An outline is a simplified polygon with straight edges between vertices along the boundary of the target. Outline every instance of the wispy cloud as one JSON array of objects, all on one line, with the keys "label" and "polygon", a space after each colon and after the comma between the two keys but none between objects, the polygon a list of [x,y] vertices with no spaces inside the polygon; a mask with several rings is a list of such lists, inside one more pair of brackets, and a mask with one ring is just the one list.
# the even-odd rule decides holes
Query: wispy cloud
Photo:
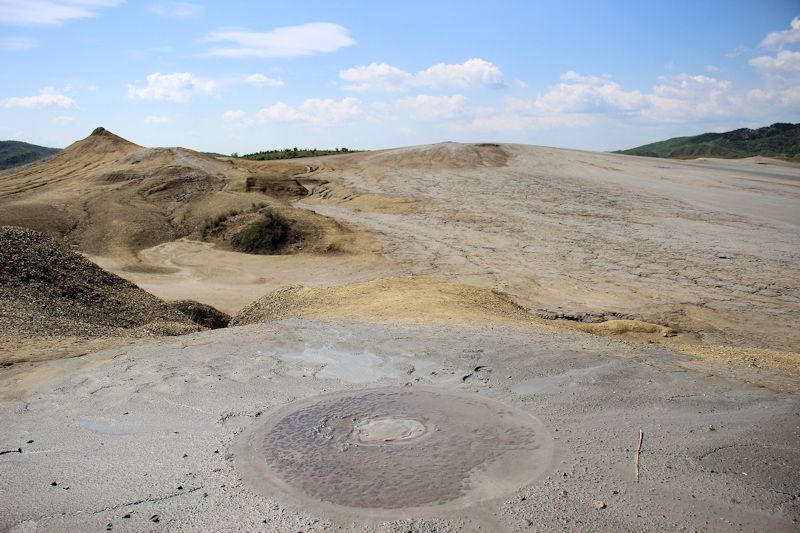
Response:
[{"label": "wispy cloud", "polygon": [[186,102],[192,94],[199,93],[209,94],[217,91],[217,83],[212,80],[200,78],[189,72],[177,72],[169,74],[154,73],[147,76],[145,84],[128,85],[128,96],[135,99],[150,100],[162,100],[174,102]]},{"label": "wispy cloud", "polygon": [[790,23],[790,29],[786,30],[769,33],[762,41],[760,46],[766,48],[775,48],[780,49],[787,45],[791,44],[800,43],[800,17],[795,17]]},{"label": "wispy cloud", "polygon": [[37,41],[29,37],[17,36],[0,37],[0,51],[12,52],[27,51],[34,49],[38,45]]},{"label": "wispy cloud", "polygon": [[373,91],[400,91],[415,87],[426,87],[439,89],[448,88],[468,88],[477,86],[494,87],[503,86],[503,75],[501,70],[491,62],[478,58],[472,58],[460,64],[450,64],[440,63],[413,74],[391,65],[384,63],[372,63],[368,65],[357,66],[339,72],[339,76],[343,81],[348,82],[347,89],[360,92]]},{"label": "wispy cloud", "polygon": [[169,122],[169,121],[168,117],[162,116],[156,116],[150,115],[152,116],[146,116],[145,119],[144,119],[146,123],[151,124],[163,124]]},{"label": "wispy cloud", "polygon": [[335,52],[344,47],[354,45],[355,41],[350,35],[348,29],[337,24],[322,22],[315,22],[294,26],[281,27],[265,32],[260,32],[236,29],[225,29],[212,32],[204,37],[203,41],[209,43],[228,43],[227,45],[214,47],[209,51],[210,55],[225,57],[294,57]]},{"label": "wispy cloud", "polygon": [[247,84],[257,87],[280,87],[284,85],[284,82],[280,79],[270,78],[264,75],[259,73],[255,73],[246,77],[245,80]]},{"label": "wispy cloud", "polygon": [[24,25],[59,25],[66,21],[96,16],[101,8],[118,6],[123,0],[0,0],[0,22],[9,24]]},{"label": "wispy cloud", "polygon": [[160,16],[183,19],[192,18],[200,15],[203,11],[203,6],[189,2],[166,2],[152,5],[148,9],[150,12]]},{"label": "wispy cloud", "polygon": [[44,107],[50,107],[71,108],[75,106],[74,100],[67,96],[60,93],[53,87],[46,87],[40,91],[38,95],[22,97],[13,97],[0,101],[0,105],[6,108],[19,108],[28,109]]}]

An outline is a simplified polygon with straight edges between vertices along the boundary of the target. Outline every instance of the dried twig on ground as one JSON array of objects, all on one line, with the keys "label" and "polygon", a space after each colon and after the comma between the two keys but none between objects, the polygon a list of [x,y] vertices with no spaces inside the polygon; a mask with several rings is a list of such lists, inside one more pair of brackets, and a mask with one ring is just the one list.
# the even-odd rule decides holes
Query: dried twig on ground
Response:
[{"label": "dried twig on ground", "polygon": [[638,483],[640,476],[640,467],[639,469],[640,461],[640,457],[641,449],[643,441],[643,431],[641,428],[639,431],[639,438],[635,456],[636,480]]}]

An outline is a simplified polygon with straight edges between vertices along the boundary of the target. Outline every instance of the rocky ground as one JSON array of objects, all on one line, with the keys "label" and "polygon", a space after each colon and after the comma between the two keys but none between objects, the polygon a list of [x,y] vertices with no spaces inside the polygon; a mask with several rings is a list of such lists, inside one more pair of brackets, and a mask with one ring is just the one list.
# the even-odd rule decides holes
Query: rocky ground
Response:
[{"label": "rocky ground", "polygon": [[[108,272],[68,248],[64,243],[33,230],[10,226],[0,226],[0,364],[6,365],[28,360],[50,359],[64,352],[65,343],[91,340],[113,342],[110,338],[185,334],[212,326],[226,325],[229,318],[209,306],[187,301],[169,304],[122,278]],[[204,323],[210,317],[216,317],[216,321]]]}]

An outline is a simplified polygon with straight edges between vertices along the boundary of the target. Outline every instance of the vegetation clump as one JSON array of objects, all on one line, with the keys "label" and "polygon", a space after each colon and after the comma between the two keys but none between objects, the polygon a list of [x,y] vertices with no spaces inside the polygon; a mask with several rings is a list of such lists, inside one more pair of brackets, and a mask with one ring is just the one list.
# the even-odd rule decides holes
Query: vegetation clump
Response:
[{"label": "vegetation clump", "polygon": [[267,204],[263,203],[252,203],[249,209],[229,209],[228,211],[219,214],[214,217],[206,219],[206,220],[203,226],[203,232],[204,234],[218,230],[222,227],[227,220],[240,214],[253,213],[267,207]]},{"label": "vegetation clump", "polygon": [[279,160],[331,155],[356,152],[345,147],[337,148],[333,150],[322,150],[314,148],[310,149],[299,149],[296,147],[280,150],[268,150],[239,156],[237,153],[233,153],[231,157],[236,157],[253,160]]},{"label": "vegetation clump", "polygon": [[231,319],[231,316],[211,306],[192,300],[181,300],[168,303],[169,307],[183,314],[196,324],[209,329],[215,329],[226,328]]},{"label": "vegetation clump", "polygon": [[287,246],[303,239],[302,235],[293,229],[292,224],[289,220],[273,212],[267,212],[257,221],[251,224],[238,233],[232,240],[233,249],[248,253],[263,254],[275,253]]}]

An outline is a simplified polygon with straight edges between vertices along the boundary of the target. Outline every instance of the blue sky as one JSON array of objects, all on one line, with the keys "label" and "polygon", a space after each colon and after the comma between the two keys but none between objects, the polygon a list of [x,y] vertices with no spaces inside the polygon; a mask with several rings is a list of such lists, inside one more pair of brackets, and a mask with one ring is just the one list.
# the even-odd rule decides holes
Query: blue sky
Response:
[{"label": "blue sky", "polygon": [[642,2],[548,1],[258,2],[184,2],[97,0],[0,0],[0,137],[62,148],[100,125],[145,146],[182,146],[225,153],[288,147],[341,147],[372,149],[452,140],[514,142],[594,150],[627,148],[668,137],[800,121],[800,6],[795,0]]}]

